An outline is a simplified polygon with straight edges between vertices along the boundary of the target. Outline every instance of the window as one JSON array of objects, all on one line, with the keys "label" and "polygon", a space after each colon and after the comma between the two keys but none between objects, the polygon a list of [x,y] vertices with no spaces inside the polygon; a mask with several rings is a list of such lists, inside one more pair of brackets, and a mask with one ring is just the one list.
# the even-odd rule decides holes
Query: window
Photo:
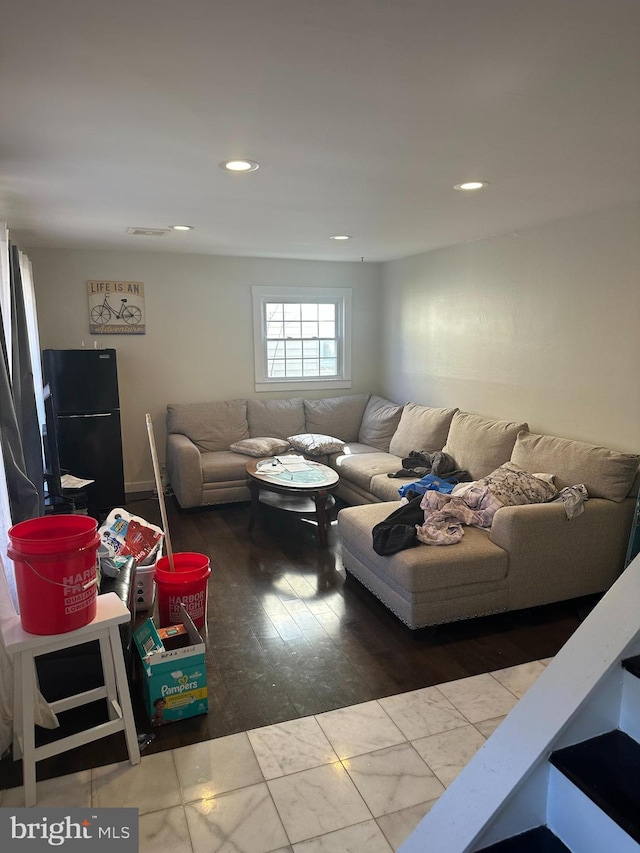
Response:
[{"label": "window", "polygon": [[351,387],[351,365],[350,324],[351,290],[336,288],[281,288],[253,287],[253,299],[255,352],[256,391],[320,389]]}]

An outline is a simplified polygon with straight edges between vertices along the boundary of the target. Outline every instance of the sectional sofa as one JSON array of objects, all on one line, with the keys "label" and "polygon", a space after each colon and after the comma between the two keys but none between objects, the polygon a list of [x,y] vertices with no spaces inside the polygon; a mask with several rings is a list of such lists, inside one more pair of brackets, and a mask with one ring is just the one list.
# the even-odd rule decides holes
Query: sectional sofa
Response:
[{"label": "sectional sofa", "polygon": [[[339,511],[338,526],[344,567],[410,627],[414,628],[577,597],[606,590],[622,571],[638,485],[638,457],[581,442],[529,432],[528,424],[491,419],[452,408],[435,408],[412,402],[402,406],[374,395],[363,394],[324,399],[235,400],[167,406],[167,473],[180,507],[189,508],[249,499],[244,468],[250,455],[269,455],[284,451],[291,446],[336,469],[341,476],[337,496],[352,505]],[[569,521],[562,502],[507,506],[497,510],[490,530],[467,526],[461,543],[444,547],[421,545],[382,557],[372,547],[372,528],[400,506],[398,488],[404,481],[387,476],[398,471],[411,451],[430,453],[444,449],[475,481],[485,477],[507,461],[530,473],[552,474],[557,489],[584,483],[589,495],[582,514]]]}]

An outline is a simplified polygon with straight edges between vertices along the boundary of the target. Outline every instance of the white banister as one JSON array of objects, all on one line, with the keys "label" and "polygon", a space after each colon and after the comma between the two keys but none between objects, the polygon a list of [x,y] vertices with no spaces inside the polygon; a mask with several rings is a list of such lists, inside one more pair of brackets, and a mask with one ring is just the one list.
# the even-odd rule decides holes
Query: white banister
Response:
[{"label": "white banister", "polygon": [[617,726],[620,712],[620,691],[600,691],[588,714],[578,715],[590,696],[608,680],[621,681],[620,659],[640,653],[640,555],[635,558],[512,711],[402,845],[398,853],[468,853],[508,835],[518,833],[546,822],[547,758],[552,750]]}]

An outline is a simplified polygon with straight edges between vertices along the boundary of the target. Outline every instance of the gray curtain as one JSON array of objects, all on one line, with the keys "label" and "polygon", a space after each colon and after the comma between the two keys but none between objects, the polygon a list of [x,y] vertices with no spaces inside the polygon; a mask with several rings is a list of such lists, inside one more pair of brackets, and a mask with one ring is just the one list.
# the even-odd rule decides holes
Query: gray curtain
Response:
[{"label": "gray curtain", "polygon": [[[11,307],[11,317],[0,317],[0,324],[11,323],[12,353],[7,352],[4,334],[0,334],[2,345],[2,357],[0,361],[0,433],[12,519],[15,523],[44,514],[44,490],[41,445],[30,355],[22,284],[17,247],[9,244]],[[9,371],[9,363],[12,367],[12,376]]]}]

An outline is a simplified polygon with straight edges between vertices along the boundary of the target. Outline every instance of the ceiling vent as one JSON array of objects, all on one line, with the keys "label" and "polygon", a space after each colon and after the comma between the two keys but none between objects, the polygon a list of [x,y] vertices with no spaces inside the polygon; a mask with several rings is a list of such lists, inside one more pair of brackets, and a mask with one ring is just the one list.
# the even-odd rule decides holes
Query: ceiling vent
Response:
[{"label": "ceiling vent", "polygon": [[125,232],[134,236],[161,237],[169,233],[171,229],[153,228],[128,227]]}]

